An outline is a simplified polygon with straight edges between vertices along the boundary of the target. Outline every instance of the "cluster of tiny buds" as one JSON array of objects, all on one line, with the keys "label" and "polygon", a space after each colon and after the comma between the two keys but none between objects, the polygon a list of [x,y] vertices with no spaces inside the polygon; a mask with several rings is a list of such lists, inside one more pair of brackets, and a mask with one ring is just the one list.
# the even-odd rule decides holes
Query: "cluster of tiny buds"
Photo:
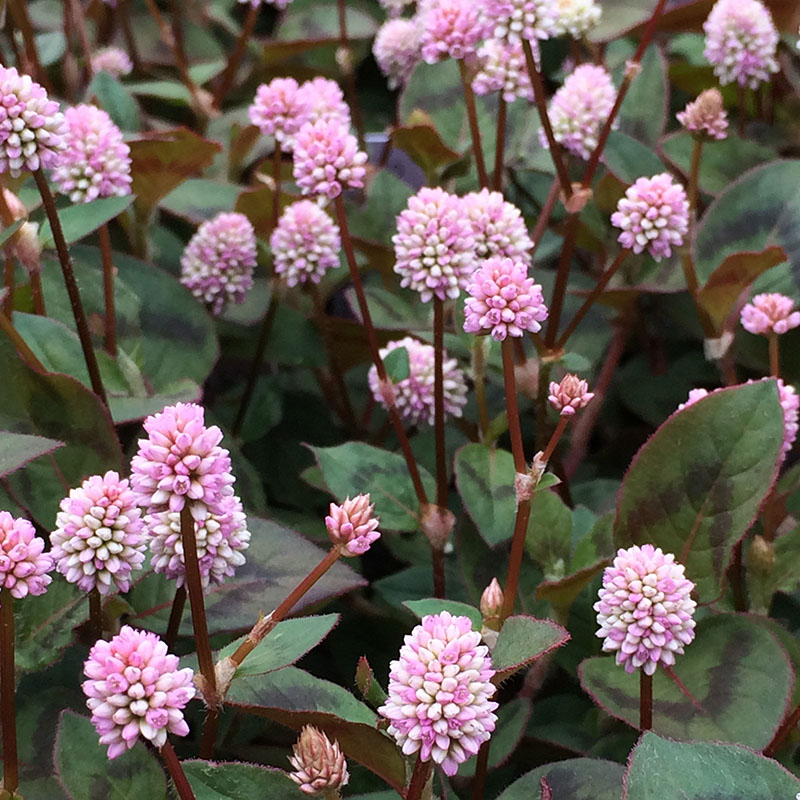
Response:
[{"label": "cluster of tiny buds", "polygon": [[594,397],[594,393],[590,392],[587,381],[571,373],[564,376],[560,383],[550,382],[548,400],[553,408],[562,416],[568,417],[573,415],[582,408],[586,407]]}]

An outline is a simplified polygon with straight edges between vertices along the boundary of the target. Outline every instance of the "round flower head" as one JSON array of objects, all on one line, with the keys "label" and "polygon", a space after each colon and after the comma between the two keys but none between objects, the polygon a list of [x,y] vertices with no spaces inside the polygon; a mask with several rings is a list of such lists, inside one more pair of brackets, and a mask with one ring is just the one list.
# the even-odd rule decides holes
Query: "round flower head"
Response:
[{"label": "round flower head", "polygon": [[388,17],[392,18],[400,16],[406,7],[412,4],[413,0],[379,0],[380,5],[386,12]]},{"label": "round flower head", "polygon": [[646,675],[652,675],[659,664],[665,667],[674,666],[676,654],[682,654],[685,646],[693,641],[695,623],[692,617],[697,603],[689,596],[695,585],[684,576],[684,567],[676,562],[673,554],[664,554],[661,549],[647,544],[619,550],[613,564],[605,569],[598,602],[594,604],[599,628],[596,635],[603,639],[603,651],[616,653],[616,663],[624,666],[628,674],[641,667]]},{"label": "round flower head", "polygon": [[476,266],[475,242],[471,224],[465,215],[461,199],[438,188],[424,187],[408,200],[408,207],[397,217],[397,233],[393,237],[396,260],[394,271],[402,277],[401,286],[420,292],[422,302],[429,302],[434,295],[441,300],[456,298]]},{"label": "round flower head", "polygon": [[462,59],[474,52],[478,42],[487,32],[479,4],[471,0],[428,0],[419,16],[422,30],[420,42],[422,57],[425,62],[432,64],[447,58]]},{"label": "round flower head", "polygon": [[349,107],[345,101],[343,92],[337,82],[323,77],[319,76],[302,84],[298,91],[298,97],[306,109],[306,115],[304,122],[315,122],[322,120],[336,122],[346,128],[350,128],[351,118]]},{"label": "round flower head", "polygon": [[337,791],[348,783],[349,777],[346,761],[336,740],[331,742],[323,732],[311,726],[305,726],[302,730],[299,738],[293,749],[293,755],[288,759],[295,771],[288,774],[290,779],[296,783],[302,792],[309,795],[324,794],[331,791]]},{"label": "round flower head", "polygon": [[333,544],[339,546],[342,556],[356,556],[364,554],[381,535],[377,529],[379,524],[379,519],[373,516],[374,512],[374,504],[370,504],[370,494],[360,494],[352,499],[348,497],[340,506],[331,502],[329,515],[325,517],[326,528]]},{"label": "round flower head", "polygon": [[504,200],[501,192],[491,192],[485,188],[478,192],[472,192],[462,198],[462,212],[470,219],[474,240],[474,250],[480,259],[495,256],[507,257],[530,265],[530,250],[534,247],[518,207]]},{"label": "round flower head", "polygon": [[138,440],[138,451],[131,461],[131,485],[137,496],[137,504],[148,509],[148,513],[164,510],[180,512],[187,501],[202,504],[211,512],[220,514],[225,512],[224,497],[233,494],[232,486],[234,480],[228,451],[220,447],[222,433],[217,426],[204,425],[204,410],[201,406],[189,403],[178,403],[146,418],[144,425],[148,438]]},{"label": "round flower head", "polygon": [[[505,101],[509,104],[519,97],[533,102],[534,96],[521,42],[517,41],[511,42],[499,39],[488,39],[479,48],[477,52],[480,68],[473,80],[472,87],[476,94],[484,95],[500,90]],[[534,40],[533,44],[538,53],[538,46]]]},{"label": "round flower head", "polygon": [[676,117],[683,127],[697,137],[703,139],[722,140],[727,137],[728,120],[723,104],[722,96],[715,87],[702,92],[695,101],[688,103],[684,111],[678,113]]},{"label": "round flower head", "polygon": [[263,135],[272,136],[284,151],[292,151],[296,133],[308,118],[309,109],[305,100],[300,93],[297,81],[292,78],[275,78],[268,84],[262,84],[258,87],[254,101],[247,111],[252,124],[258,127]]},{"label": "round flower head", "polygon": [[[192,507],[199,566],[203,587],[207,588],[211,584],[221,584],[235,574],[236,569],[247,561],[242,553],[249,547],[250,534],[240,500],[234,495],[226,495],[217,510],[211,513],[201,503]],[[155,572],[164,574],[178,586],[183,586],[185,579],[185,563],[181,531],[180,512],[162,510],[146,515],[145,520],[150,536],[151,564]]]},{"label": "round flower head", "polygon": [[64,147],[64,119],[57,102],[49,99],[44,88],[26,75],[20,75],[14,67],[0,67],[0,173],[9,172],[15,178],[25,171],[33,172],[39,169],[49,169],[55,166]]},{"label": "round flower head", "polygon": [[596,26],[600,20],[602,12],[601,7],[593,0],[555,0],[555,18],[550,32],[554,36],[567,34],[575,38],[580,38],[592,28]]},{"label": "round flower head", "polygon": [[800,325],[800,312],[794,310],[794,302],[788,297],[779,293],[764,293],[754,296],[752,301],[744,306],[741,312],[741,324],[749,332],[755,334],[768,335],[772,333],[782,334]]},{"label": "round flower head", "polygon": [[688,229],[689,205],[682,185],[675,184],[668,173],[662,173],[651,178],[641,177],[627,189],[625,197],[619,201],[616,212],[611,217],[612,224],[623,231],[617,239],[623,247],[631,249],[638,254],[646,250],[657,261],[670,256],[672,246],[681,246]]},{"label": "round flower head", "polygon": [[130,587],[131,571],[140,569],[144,558],[144,523],[133,492],[127,479],[121,479],[117,472],[109,471],[102,476],[96,475],[85,480],[80,487],[72,489],[67,497],[62,500],[56,520],[56,530],[50,534],[52,549],[51,554],[56,563],[56,569],[85,593],[96,588],[103,596],[115,589],[126,593]]},{"label": "round flower head", "polygon": [[559,383],[551,382],[549,386],[549,395],[548,399],[552,407],[562,416],[572,416],[580,409],[586,407],[594,397],[594,393],[588,391],[588,382],[580,379],[574,374],[566,374]]},{"label": "round flower head", "polygon": [[706,36],[704,55],[713,66],[715,74],[723,86],[733,82],[756,89],[760,83],[769,80],[771,73],[777,72],[779,68],[775,57],[779,36],[769,11],[759,0],[717,0],[703,26]]},{"label": "round flower head", "polygon": [[303,194],[321,195],[332,199],[340,195],[345,188],[362,188],[365,171],[364,164],[367,160],[367,154],[358,150],[357,140],[336,120],[321,120],[315,123],[307,123],[298,131],[294,153],[293,175]]},{"label": "round flower head", "polygon": [[[557,90],[549,105],[549,114],[555,139],[569,152],[587,161],[598,144],[599,134],[614,105],[616,94],[610,75],[603,67],[590,64],[584,64],[577,67],[566,79],[562,87]],[[540,143],[547,149],[548,143],[544,131],[540,129]]]},{"label": "round flower head", "polygon": [[214,314],[218,315],[229,302],[238,303],[244,302],[246,294],[253,284],[253,274],[257,254],[255,232],[246,216],[234,212],[223,212],[202,224],[186,246],[181,258],[181,283],[199,299],[209,305]]},{"label": "round flower head", "polygon": [[489,24],[490,37],[512,41],[545,39],[549,37],[556,24],[557,14],[555,0],[487,0],[485,11]]},{"label": "round flower head", "polygon": [[339,266],[339,253],[341,245],[339,228],[325,211],[311,200],[302,200],[286,207],[269,239],[273,255],[275,273],[284,277],[288,286],[292,287],[308,282],[319,283],[326,271]]},{"label": "round flower head", "polygon": [[464,330],[469,333],[490,333],[494,340],[503,341],[507,336],[522,337],[526,331],[537,332],[541,329],[540,323],[547,318],[548,311],[543,298],[542,287],[534,282],[533,278],[528,277],[526,264],[509,258],[490,257],[475,271],[467,288],[469,296],[466,300]]},{"label": "round flower head", "polygon": [[497,702],[490,700],[496,690],[491,680],[495,673],[486,646],[480,644],[481,634],[473,630],[470,618],[444,612],[426,616],[405,640],[400,652],[399,660],[391,662],[387,702],[377,711],[391,722],[388,729],[406,756],[419,752],[422,761],[432,761],[441,765],[448,776],[455,775],[459,765],[477,753],[481,744],[489,739],[495,727]]},{"label": "round flower head", "polygon": [[[414,425],[434,425],[434,348],[409,337],[387,343],[380,351],[382,360],[396,348],[405,348],[408,354],[409,376],[391,384],[395,407],[402,418]],[[443,366],[445,413],[457,417],[462,416],[462,409],[466,402],[467,385],[464,374],[457,366],[457,360],[448,358],[445,351]],[[387,401],[374,364],[368,374],[370,388],[376,401],[386,408]]]},{"label": "round flower head", "polygon": [[166,644],[155,634],[123,626],[118,634],[109,641],[100,640],[91,648],[88,659],[84,664],[84,674],[87,679],[82,685],[93,724],[100,737],[100,744],[108,746],[107,753],[109,759],[115,758],[134,746],[140,735],[158,748],[165,745],[168,733],[184,737],[189,731],[182,712],[187,703],[195,696],[192,669],[179,669],[179,657],[168,653]]},{"label": "round flower head", "polygon": [[389,89],[394,89],[405,85],[420,60],[420,42],[421,30],[417,20],[394,18],[384,23],[378,31],[373,44],[373,54],[382,73],[387,77]]},{"label": "round flower head", "polygon": [[65,113],[66,129],[64,139],[66,145],[53,172],[53,178],[62,194],[67,195],[73,203],[86,203],[101,197],[124,196],[130,194],[131,176],[130,148],[123,140],[122,133],[105,111],[94,106],[86,104],[68,108]]},{"label": "round flower head", "polygon": [[117,78],[128,75],[133,70],[133,65],[127,53],[123,50],[117,47],[107,47],[98,51],[92,55],[91,60],[92,71],[95,73],[104,71]]},{"label": "round flower head", "polygon": [[0,589],[8,590],[14,598],[20,599],[30,595],[36,596],[44,593],[52,579],[47,573],[53,569],[53,560],[50,554],[44,552],[45,540],[36,535],[33,525],[25,518],[15,518],[7,511],[0,511]]}]

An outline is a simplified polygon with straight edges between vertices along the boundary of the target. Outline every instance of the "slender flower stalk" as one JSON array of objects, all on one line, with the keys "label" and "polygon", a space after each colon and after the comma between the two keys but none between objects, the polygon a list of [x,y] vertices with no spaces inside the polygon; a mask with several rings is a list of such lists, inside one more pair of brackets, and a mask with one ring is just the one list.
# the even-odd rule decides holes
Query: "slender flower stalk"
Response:
[{"label": "slender flower stalk", "polygon": [[484,440],[489,428],[490,422],[485,385],[485,373],[486,361],[484,340],[477,336],[472,343],[472,376],[475,389],[476,401],[478,409],[480,436]]},{"label": "slender flower stalk", "polygon": [[437,481],[437,505],[443,508],[447,506],[448,487],[445,433],[444,384],[443,372],[444,350],[444,310],[442,301],[435,297],[433,301],[434,307],[434,403]]},{"label": "slender flower stalk", "polygon": [[90,81],[93,76],[93,69],[91,56],[92,50],[88,35],[84,13],[80,5],[79,0],[68,0],[69,11],[75,30],[77,31],[84,61],[84,68],[86,76]]},{"label": "slender flower stalk", "polygon": [[96,587],[91,589],[89,593],[90,619],[90,626],[92,638],[97,639],[102,637],[104,628],[102,606],[102,599],[98,589]]},{"label": "slender flower stalk", "polygon": [[644,732],[652,728],[653,701],[653,676],[648,674],[644,670],[640,670],[640,731]]},{"label": "slender flower stalk", "polygon": [[356,130],[360,149],[364,150],[365,144],[363,122],[357,94],[351,45],[347,25],[346,0],[337,0],[337,6],[340,36],[340,50],[337,54],[337,59],[343,74],[348,103],[354,126]]},{"label": "slender flower stalk", "polygon": [[770,373],[772,377],[776,378],[780,377],[779,339],[778,334],[773,331],[771,331],[768,338],[769,348]]},{"label": "slender flower stalk", "polygon": [[0,311],[0,329],[10,340],[24,362],[33,370],[38,373],[43,375],[48,371],[17,330],[13,325],[10,318],[6,316],[5,312]]},{"label": "slender flower stalk", "polygon": [[503,181],[503,166],[506,134],[507,112],[507,103],[501,91],[498,97],[498,108],[495,159],[492,188],[495,191],[501,192]]},{"label": "slender flower stalk", "polygon": [[0,720],[3,744],[3,788],[13,797],[18,787],[18,761],[15,700],[15,636],[13,598],[8,588],[0,588]]},{"label": "slender flower stalk", "polygon": [[159,752],[164,761],[170,775],[172,779],[180,800],[197,800],[194,793],[171,743],[168,739],[160,749]]},{"label": "slender flower stalk", "polygon": [[13,257],[10,252],[6,251],[3,255],[3,267],[5,296],[3,302],[3,313],[7,316],[12,316],[14,308],[15,276],[15,262]]},{"label": "slender flower stalk", "polygon": [[26,59],[30,62],[30,66],[38,81],[49,93],[53,93],[53,87],[49,80],[47,73],[42,64],[39,55],[34,30],[27,9],[27,2],[23,0],[9,0],[8,7],[14,27],[21,33],[23,39]]},{"label": "slender flower stalk", "polygon": [[432,778],[433,770],[433,762],[429,760],[423,760],[420,754],[418,755],[407,791],[405,795],[405,800],[421,800],[424,791],[429,782]]},{"label": "slender flower stalk", "polygon": [[475,101],[475,97],[469,77],[467,68],[463,59],[458,59],[458,63],[461,79],[473,147],[472,147],[481,188],[487,188],[489,184],[485,163]]},{"label": "slender flower stalk", "polygon": [[98,230],[102,260],[105,313],[104,317],[105,331],[105,348],[107,353],[115,358],[117,354],[115,301],[115,289],[114,282],[115,272],[110,235],[108,226],[105,222]]},{"label": "slender flower stalk", "polygon": [[177,640],[187,597],[187,589],[185,583],[175,589],[176,590],[172,605],[166,633],[163,639],[169,648],[173,647]]},{"label": "slender flower stalk", "polygon": [[791,711],[784,720],[768,745],[763,752],[764,756],[772,758],[780,746],[791,732],[795,730],[797,725],[800,720],[800,704]]},{"label": "slender flower stalk", "polygon": [[214,109],[220,109],[225,98],[232,87],[239,67],[255,28],[261,4],[251,4],[241,31],[235,45],[228,58],[225,69],[220,79],[214,94],[213,105]]}]

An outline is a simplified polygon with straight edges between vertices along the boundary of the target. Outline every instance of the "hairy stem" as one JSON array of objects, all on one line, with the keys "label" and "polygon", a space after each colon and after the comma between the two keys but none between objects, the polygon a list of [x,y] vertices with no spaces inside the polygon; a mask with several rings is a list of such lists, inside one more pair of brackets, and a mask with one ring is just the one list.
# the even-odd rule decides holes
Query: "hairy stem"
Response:
[{"label": "hairy stem", "polygon": [[420,800],[424,790],[432,774],[433,762],[429,760],[424,762],[419,755],[418,755],[406,795],[404,800]]},{"label": "hairy stem", "polygon": [[15,636],[13,602],[13,598],[8,589],[0,589],[0,720],[3,744],[3,788],[13,796],[18,787],[18,761],[15,704]]},{"label": "hairy stem", "polygon": [[160,753],[163,758],[176,789],[180,800],[196,800],[195,795],[191,787],[179,760],[169,740],[160,748]]},{"label": "hairy stem", "polygon": [[764,756],[772,758],[777,750],[786,738],[796,727],[800,719],[800,705],[799,705],[786,717],[771,741],[763,752]]},{"label": "hairy stem", "polygon": [[105,313],[105,348],[107,353],[114,358],[117,354],[115,299],[115,272],[110,235],[107,224],[102,224],[98,230],[102,260]]},{"label": "hairy stem", "polygon": [[261,4],[255,5],[251,4],[248,11],[244,24],[233,50],[230,54],[224,71],[219,81],[213,100],[213,104],[216,109],[220,108],[226,96],[234,84],[235,78],[248,44],[252,36],[257,20]]},{"label": "hairy stem", "polygon": [[485,164],[474,93],[469,80],[468,70],[462,58],[458,62],[472,141],[472,147],[480,185],[483,189],[489,185]]},{"label": "hairy stem", "polygon": [[483,742],[479,749],[477,757],[475,776],[472,785],[472,800],[484,800],[484,793],[486,780],[488,772],[488,762],[491,740],[490,739]]},{"label": "hairy stem", "polygon": [[0,330],[8,336],[20,356],[27,365],[29,367],[39,374],[43,374],[47,372],[44,366],[13,325],[10,319],[0,310]]}]

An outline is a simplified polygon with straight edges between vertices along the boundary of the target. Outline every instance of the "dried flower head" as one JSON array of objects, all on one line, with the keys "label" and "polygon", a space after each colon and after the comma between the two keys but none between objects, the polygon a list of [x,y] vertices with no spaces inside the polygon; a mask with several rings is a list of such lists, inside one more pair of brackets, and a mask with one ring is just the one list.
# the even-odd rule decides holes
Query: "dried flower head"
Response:
[{"label": "dried flower head", "polygon": [[480,191],[467,194],[462,199],[462,213],[466,215],[471,223],[474,242],[474,249],[478,257],[482,259],[494,256],[510,258],[525,264],[530,264],[533,245],[520,210],[515,206],[504,199],[502,193],[491,191],[485,188]]},{"label": "dried flower head", "polygon": [[502,341],[508,336],[521,338],[525,332],[538,332],[548,313],[544,300],[541,286],[528,276],[526,264],[509,258],[491,257],[483,262],[473,274],[467,289],[469,296],[466,300],[464,330],[469,333],[490,333],[495,340]]},{"label": "dried flower head", "polygon": [[52,579],[48,573],[53,569],[53,560],[50,554],[44,552],[45,540],[37,536],[33,525],[25,518],[15,518],[7,511],[0,511],[0,589],[5,589],[15,598],[20,599],[30,595],[36,596],[44,593]]},{"label": "dried flower head", "polygon": [[297,81],[292,78],[275,78],[268,84],[262,84],[258,87],[254,101],[248,110],[250,121],[266,136],[272,136],[285,152],[293,149],[296,133],[308,118],[309,110],[306,100],[300,93]]},{"label": "dried flower head", "polygon": [[599,628],[596,635],[603,639],[603,651],[616,653],[616,663],[624,666],[628,674],[641,667],[646,675],[652,675],[659,664],[665,667],[674,666],[676,654],[682,654],[685,646],[693,641],[695,623],[693,617],[696,604],[690,595],[695,585],[684,576],[684,567],[676,562],[673,554],[664,554],[661,549],[647,544],[619,550],[613,564],[605,569],[598,602],[594,604]]},{"label": "dried flower head", "polygon": [[[486,39],[477,51],[480,67],[473,80],[472,87],[476,94],[484,95],[497,91],[501,92],[504,100],[509,103],[520,97],[532,103],[534,95],[521,42],[517,41],[510,42],[502,39]],[[533,46],[538,54],[538,45],[534,39]]]},{"label": "dried flower head", "polygon": [[421,27],[416,19],[395,18],[387,21],[379,29],[374,41],[372,51],[380,70],[388,78],[388,88],[395,89],[405,85],[421,58]]},{"label": "dried flower head", "polygon": [[319,76],[300,85],[298,94],[300,101],[306,109],[306,115],[304,122],[316,122],[321,120],[336,122],[344,128],[349,128],[351,123],[351,115],[343,93],[338,83],[330,79]]},{"label": "dried flower head", "polygon": [[576,375],[569,373],[558,383],[550,382],[548,400],[553,408],[562,416],[572,416],[580,409],[586,407],[595,395],[588,390],[588,384],[586,380],[579,379]]},{"label": "dried flower head", "polygon": [[666,172],[649,178],[643,176],[627,189],[625,197],[619,201],[616,212],[611,217],[611,223],[623,231],[617,239],[623,247],[632,249],[637,254],[647,250],[656,262],[671,255],[671,247],[683,245],[683,236],[688,232],[689,204],[683,187],[673,182],[672,177]]},{"label": "dried flower head", "polygon": [[65,145],[64,138],[65,130],[64,119],[57,102],[49,99],[45,89],[26,75],[20,75],[15,67],[0,67],[0,173],[9,172],[15,178],[24,171],[33,172],[39,169],[49,169],[55,166]]},{"label": "dried flower head", "polygon": [[140,569],[144,558],[144,525],[134,492],[130,489],[128,480],[120,478],[117,472],[109,471],[102,475],[91,476],[61,501],[56,520],[56,530],[50,534],[51,554],[56,563],[56,569],[85,593],[96,588],[104,596],[115,588],[121,592],[129,591],[131,572]]},{"label": "dried flower head", "polygon": [[728,119],[724,108],[722,96],[715,87],[702,92],[695,101],[688,103],[685,109],[676,115],[677,119],[685,129],[699,138],[713,140],[722,140],[727,137]]},{"label": "dried flower head", "polygon": [[223,212],[201,224],[185,248],[181,258],[181,281],[198,299],[207,304],[215,315],[220,314],[228,303],[242,303],[253,284],[253,275],[257,254],[255,232],[247,217],[242,214],[233,212]]},{"label": "dried flower head", "polygon": [[427,0],[419,14],[420,24],[422,30],[420,44],[423,61],[432,64],[447,58],[462,59],[474,53],[477,43],[486,35],[486,26],[480,6],[472,0]]},{"label": "dried flower head", "polygon": [[406,756],[419,752],[419,758],[440,764],[448,776],[455,775],[460,764],[477,753],[481,744],[489,739],[495,727],[497,702],[490,700],[496,690],[491,680],[495,673],[486,646],[480,644],[480,633],[473,630],[469,617],[452,615],[445,610],[439,614],[426,616],[405,640],[398,660],[391,662],[387,702],[378,712],[390,721],[388,731],[396,740]]},{"label": "dried flower head", "polygon": [[104,71],[116,78],[122,77],[130,74],[133,68],[133,64],[127,53],[120,48],[111,46],[102,49],[93,54],[91,58],[92,71],[96,73]]},{"label": "dried flower head", "polygon": [[580,38],[599,23],[602,13],[600,5],[593,0],[555,0],[555,20],[550,31],[552,36],[569,35],[575,38]]},{"label": "dried flower head", "polygon": [[270,244],[273,254],[275,273],[284,277],[288,286],[292,287],[308,282],[319,283],[326,271],[339,266],[339,253],[341,246],[339,229],[327,213],[311,200],[302,200],[292,204],[285,209],[270,237]]},{"label": "dried flower head", "polygon": [[438,188],[424,187],[409,199],[407,208],[397,217],[397,232],[393,238],[396,260],[394,271],[402,277],[401,285],[419,292],[423,302],[428,302],[435,296],[442,300],[456,298],[476,266],[475,242],[472,225],[465,215],[461,199]]},{"label": "dried flower head", "polygon": [[183,737],[190,731],[183,717],[183,709],[195,694],[192,669],[179,669],[179,657],[168,653],[166,644],[155,634],[123,626],[118,634],[109,641],[99,640],[92,648],[83,669],[87,679],[82,685],[94,726],[100,737],[100,744],[107,745],[108,758],[113,759],[132,748],[140,735],[158,748],[165,744],[168,732]]},{"label": "dried flower head", "polygon": [[488,0],[485,7],[486,16],[488,20],[489,34],[492,38],[514,41],[542,39],[548,38],[556,25],[557,11],[555,0]]},{"label": "dried flower head", "polygon": [[704,55],[713,66],[715,74],[723,86],[733,82],[756,89],[761,82],[769,81],[771,74],[777,72],[779,67],[775,57],[779,36],[769,11],[759,0],[717,0],[703,26],[706,36],[706,44]]},{"label": "dried flower head", "polygon": [[340,506],[331,502],[329,515],[325,517],[325,521],[328,533],[332,543],[340,548],[341,556],[356,556],[364,554],[381,535],[377,529],[379,524],[379,519],[374,516],[374,504],[370,504],[370,494],[360,494],[350,500],[348,496]]},{"label": "dried flower head", "polygon": [[301,731],[300,736],[293,749],[293,756],[288,758],[294,770],[288,775],[299,787],[301,791],[308,795],[320,794],[330,790],[337,790],[346,785],[349,779],[346,761],[337,741],[331,742],[323,732],[311,726],[305,726]]},{"label": "dried flower head", "polygon": [[[434,425],[434,366],[435,352],[433,347],[408,337],[390,342],[379,353],[383,360],[389,353],[399,348],[405,348],[408,354],[409,372],[407,377],[392,383],[394,403],[400,416],[413,425]],[[466,403],[467,385],[465,375],[457,366],[457,361],[448,357],[445,351],[443,364],[445,413],[457,417],[461,417],[463,407]],[[374,364],[368,374],[369,385],[375,400],[385,408],[387,404]]]},{"label": "dried flower head", "polygon": [[751,302],[743,307],[741,313],[741,325],[749,332],[755,334],[768,335],[772,333],[782,334],[793,328],[800,326],[800,311],[794,310],[794,303],[792,299],[780,293],[762,293],[753,297]]}]

